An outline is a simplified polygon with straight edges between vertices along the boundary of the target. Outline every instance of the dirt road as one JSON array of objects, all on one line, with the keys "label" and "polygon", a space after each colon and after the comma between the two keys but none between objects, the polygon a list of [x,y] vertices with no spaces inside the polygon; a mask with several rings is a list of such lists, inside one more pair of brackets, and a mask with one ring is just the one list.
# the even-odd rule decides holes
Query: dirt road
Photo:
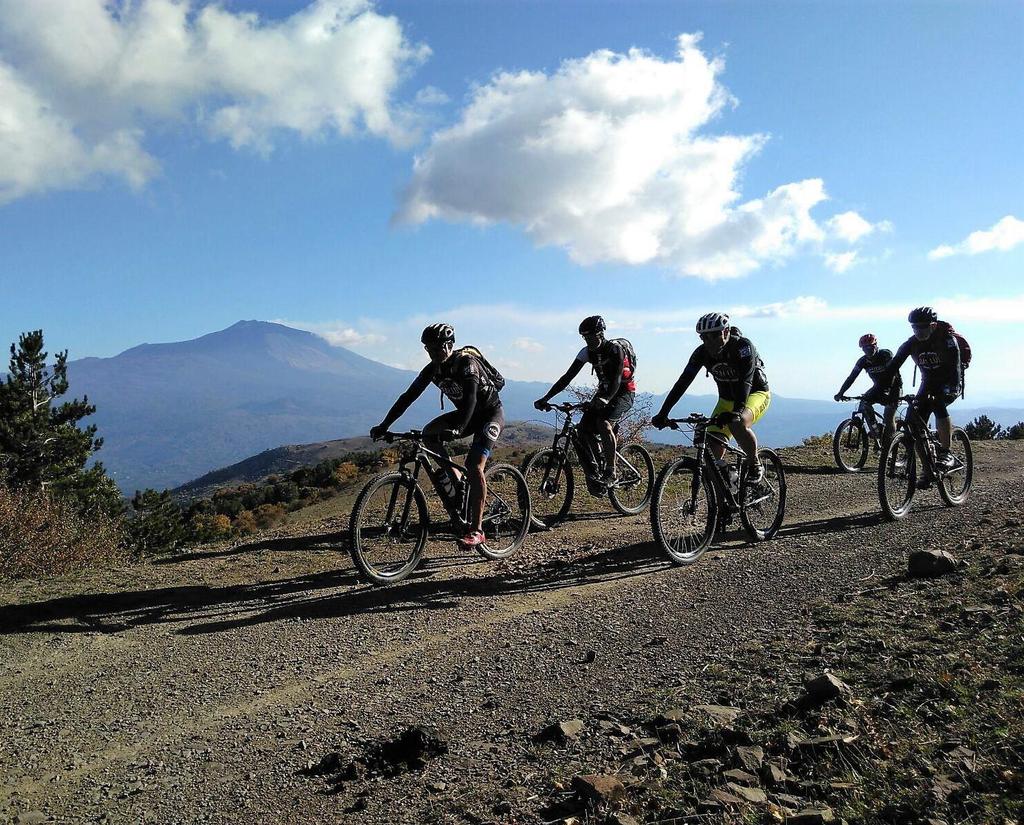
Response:
[{"label": "dirt road", "polygon": [[[19,585],[0,599],[0,820],[35,810],[59,822],[163,823],[398,822],[535,822],[535,797],[542,782],[585,768],[572,754],[539,749],[530,738],[549,722],[651,708],[664,699],[727,704],[739,698],[719,695],[705,675],[739,657],[756,657],[766,675],[782,665],[785,651],[809,639],[808,606],[836,600],[905,568],[908,548],[961,545],[961,537],[987,514],[1021,510],[1024,442],[978,444],[971,501],[959,509],[942,508],[935,491],[922,493],[910,517],[897,525],[881,521],[872,475],[836,475],[826,457],[788,450],[789,509],[781,536],[753,547],[735,532],[692,568],[670,567],[651,544],[647,516],[616,518],[585,496],[574,509],[593,510],[554,531],[534,535],[517,557],[492,565],[436,541],[428,547],[429,565],[416,577],[391,588],[371,589],[357,579],[339,540],[347,514],[326,519],[307,535],[273,537],[66,580]],[[416,722],[435,726],[449,743],[449,752],[420,770],[391,778],[340,783],[303,771],[332,751],[351,759],[364,747]]]}]

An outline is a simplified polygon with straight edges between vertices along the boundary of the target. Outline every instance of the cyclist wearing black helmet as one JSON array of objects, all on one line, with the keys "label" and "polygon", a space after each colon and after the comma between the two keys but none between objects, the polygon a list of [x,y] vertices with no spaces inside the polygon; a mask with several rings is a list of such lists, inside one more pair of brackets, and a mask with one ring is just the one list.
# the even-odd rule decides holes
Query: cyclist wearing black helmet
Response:
[{"label": "cyclist wearing black helmet", "polygon": [[[758,483],[763,476],[763,468],[757,457],[757,439],[751,427],[763,416],[770,403],[770,393],[762,361],[753,343],[731,324],[728,314],[713,312],[704,315],[697,321],[696,330],[702,342],[694,351],[682,373],[668,394],[660,410],[651,420],[652,425],[660,429],[667,426],[668,415],[701,370],[706,369],[715,380],[720,397],[711,415],[717,422],[707,430],[727,437],[730,432],[746,455],[749,483]],[[711,448],[717,460],[723,459],[725,446],[712,441]]]},{"label": "cyclist wearing black helmet", "polygon": [[858,344],[864,354],[855,364],[853,369],[833,399],[839,401],[843,400],[846,392],[862,371],[866,372],[873,383],[872,387],[863,394],[859,408],[873,429],[877,427],[876,416],[872,405],[876,403],[884,405],[884,421],[882,437],[883,445],[891,436],[895,427],[895,415],[902,389],[902,380],[898,371],[894,374],[888,372],[887,367],[894,357],[889,349],[880,349],[875,334],[867,333],[860,337]]},{"label": "cyclist wearing black helmet", "polygon": [[[914,308],[907,317],[914,333],[898,350],[887,369],[890,374],[897,373],[909,356],[921,371],[921,383],[916,396],[920,414],[925,421],[933,413],[940,447],[938,458],[943,464],[951,465],[952,461],[949,452],[953,425],[947,408],[960,393],[961,369],[961,355],[959,343],[950,326],[939,322],[937,313],[930,305]],[[930,484],[931,479],[924,477],[919,483],[923,486]]]},{"label": "cyclist wearing black helmet", "polygon": [[438,323],[425,328],[420,339],[430,358],[430,363],[423,368],[406,391],[400,396],[381,423],[370,430],[371,437],[379,439],[422,393],[433,382],[455,406],[456,410],[440,415],[423,428],[429,448],[447,456],[443,441],[472,435],[474,439],[465,461],[470,487],[470,509],[473,526],[460,542],[466,546],[475,546],[485,541],[482,529],[483,505],[486,495],[485,466],[504,425],[503,409],[496,386],[478,351],[470,346],[454,351],[455,330],[448,324]]},{"label": "cyclist wearing black helmet", "polygon": [[[615,424],[623,418],[633,406],[635,399],[634,365],[626,348],[615,340],[608,340],[605,335],[607,327],[602,315],[586,317],[580,324],[578,330],[586,343],[569,367],[544,396],[534,403],[538,410],[550,410],[549,400],[568,387],[588,362],[592,365],[598,381],[597,390],[580,422],[580,429],[600,439],[603,455],[611,457],[610,465],[605,468],[602,483],[606,485],[613,483],[616,476],[616,441]],[[598,476],[591,455],[580,459],[592,464],[587,469],[587,478]],[[591,492],[603,492],[595,488]]]}]

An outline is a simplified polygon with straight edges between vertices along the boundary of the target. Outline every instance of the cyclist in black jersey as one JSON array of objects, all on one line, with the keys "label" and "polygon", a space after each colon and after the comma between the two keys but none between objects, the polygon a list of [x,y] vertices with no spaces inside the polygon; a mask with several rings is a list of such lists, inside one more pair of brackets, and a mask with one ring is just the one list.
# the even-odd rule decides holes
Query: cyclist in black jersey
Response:
[{"label": "cyclist in black jersey", "polygon": [[[925,421],[933,413],[940,447],[938,460],[947,466],[953,464],[949,453],[953,425],[947,408],[960,395],[962,375],[960,345],[950,325],[939,321],[937,313],[931,306],[921,306],[911,311],[907,317],[914,333],[898,350],[887,368],[887,374],[896,374],[909,356],[921,371],[921,383],[916,395],[920,414]],[[928,486],[932,480],[924,476],[919,482],[920,486]]]},{"label": "cyclist in black jersey", "polygon": [[[660,410],[651,420],[652,425],[660,429],[667,426],[668,415],[702,369],[708,370],[716,383],[720,398],[711,416],[717,424],[707,429],[727,436],[730,432],[746,455],[750,483],[758,483],[763,476],[763,468],[757,457],[757,440],[751,426],[762,417],[770,403],[770,393],[762,361],[753,343],[730,324],[729,315],[713,312],[700,317],[695,328],[703,343],[694,350],[682,373],[668,394]],[[712,442],[711,447],[716,459],[722,460],[725,450],[724,445]]]},{"label": "cyclist in black jersey", "polygon": [[[598,381],[597,390],[580,422],[580,430],[600,440],[604,456],[611,458],[600,482],[607,486],[612,484],[616,477],[616,423],[622,419],[634,405],[636,388],[634,377],[634,365],[626,348],[617,342],[606,338],[606,324],[602,316],[589,316],[579,324],[579,333],[587,344],[579,352],[570,366],[545,395],[533,404],[539,410],[548,410],[550,399],[565,389],[579,373],[587,362],[592,364]],[[587,478],[597,477],[597,469],[592,456],[581,456],[581,460],[588,462]],[[593,489],[599,495],[603,490]]]},{"label": "cyclist in black jersey", "polygon": [[470,486],[470,511],[473,526],[459,543],[472,547],[485,541],[482,529],[483,506],[486,496],[485,466],[504,426],[503,409],[497,388],[472,347],[454,351],[455,330],[448,324],[438,323],[424,329],[420,339],[431,360],[415,378],[407,391],[402,394],[382,421],[370,430],[371,437],[379,439],[432,382],[457,408],[434,419],[424,427],[425,445],[447,457],[445,441],[472,435],[474,439],[465,463]]},{"label": "cyclist in black jersey", "polygon": [[862,371],[867,373],[872,382],[872,387],[863,394],[859,407],[861,412],[874,430],[877,426],[876,416],[872,405],[876,403],[884,405],[882,443],[887,442],[895,428],[895,415],[902,389],[902,381],[899,371],[892,375],[886,370],[894,355],[887,349],[880,349],[875,334],[867,333],[860,337],[858,344],[864,354],[855,364],[853,369],[833,399],[837,401],[843,400],[846,392]]}]

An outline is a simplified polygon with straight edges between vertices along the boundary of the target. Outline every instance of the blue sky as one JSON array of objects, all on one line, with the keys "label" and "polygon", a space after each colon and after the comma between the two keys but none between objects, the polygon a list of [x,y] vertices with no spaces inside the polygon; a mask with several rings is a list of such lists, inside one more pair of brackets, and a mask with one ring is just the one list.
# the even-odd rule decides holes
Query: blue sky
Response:
[{"label": "blue sky", "polygon": [[970,338],[975,352],[968,391],[976,403],[1024,396],[1007,382],[1006,366],[1024,359],[1019,317],[1024,308],[1024,168],[1018,142],[1024,130],[1024,7],[1020,3],[370,2],[227,2],[218,7],[146,0],[111,10],[100,1],[19,3],[0,0],[0,148],[0,339],[41,326],[52,348],[70,348],[72,357],[112,355],[138,343],[188,339],[248,318],[275,320],[313,330],[378,360],[413,368],[422,361],[418,330],[433,319],[455,322],[460,341],[481,344],[510,378],[555,379],[581,345],[574,328],[583,315],[600,312],[639,350],[641,389],[666,390],[696,343],[692,321],[710,308],[730,312],[763,353],[773,389],[788,396],[831,397],[857,356],[856,337],[870,329],[893,348],[907,336],[907,309],[933,302]]}]

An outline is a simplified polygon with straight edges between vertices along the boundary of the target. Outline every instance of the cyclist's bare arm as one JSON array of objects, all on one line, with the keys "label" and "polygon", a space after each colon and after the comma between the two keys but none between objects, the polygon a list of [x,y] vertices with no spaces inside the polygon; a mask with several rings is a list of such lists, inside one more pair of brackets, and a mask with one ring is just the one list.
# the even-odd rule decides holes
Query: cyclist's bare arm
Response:
[{"label": "cyclist's bare arm", "polygon": [[565,389],[579,373],[586,362],[584,362],[574,359],[570,366],[563,375],[555,383],[548,392],[540,400],[546,403],[551,398],[557,395]]}]

